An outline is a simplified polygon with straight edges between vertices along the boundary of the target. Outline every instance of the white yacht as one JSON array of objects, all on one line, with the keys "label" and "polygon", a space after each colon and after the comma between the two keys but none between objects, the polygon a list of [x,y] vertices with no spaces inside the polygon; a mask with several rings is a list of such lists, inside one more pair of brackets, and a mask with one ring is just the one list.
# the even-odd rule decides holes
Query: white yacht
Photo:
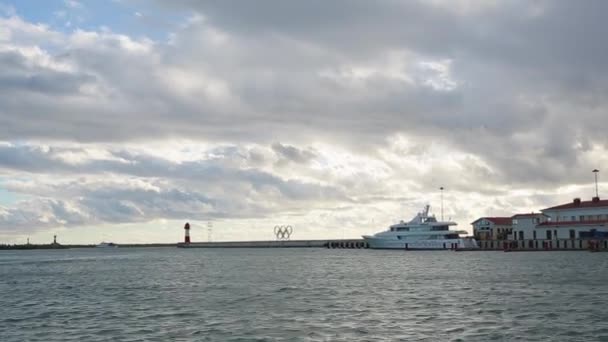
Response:
[{"label": "white yacht", "polygon": [[451,221],[437,221],[434,215],[429,216],[430,205],[426,205],[423,211],[419,213],[410,221],[406,223],[402,221],[399,223],[391,225],[388,230],[377,233],[371,236],[365,235],[363,237],[371,249],[395,249],[418,250],[453,249],[469,249],[478,248],[477,242],[471,238],[463,238],[459,236],[468,232],[459,230],[450,230],[449,227],[458,225]]}]

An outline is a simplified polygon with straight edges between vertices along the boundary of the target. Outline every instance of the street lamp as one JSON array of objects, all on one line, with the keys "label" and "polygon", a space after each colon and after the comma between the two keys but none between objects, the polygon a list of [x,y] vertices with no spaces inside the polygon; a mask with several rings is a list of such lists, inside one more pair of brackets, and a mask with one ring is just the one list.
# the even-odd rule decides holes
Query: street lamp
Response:
[{"label": "street lamp", "polygon": [[595,185],[596,193],[596,197],[599,198],[598,185],[598,175],[599,171],[598,169],[594,169],[592,172],[594,173],[595,177]]},{"label": "street lamp", "polygon": [[207,224],[208,240],[208,242],[212,242],[212,229],[213,225],[212,222],[208,221]]},{"label": "street lamp", "polygon": [[443,193],[444,187],[440,187],[441,195],[441,221],[443,221]]}]

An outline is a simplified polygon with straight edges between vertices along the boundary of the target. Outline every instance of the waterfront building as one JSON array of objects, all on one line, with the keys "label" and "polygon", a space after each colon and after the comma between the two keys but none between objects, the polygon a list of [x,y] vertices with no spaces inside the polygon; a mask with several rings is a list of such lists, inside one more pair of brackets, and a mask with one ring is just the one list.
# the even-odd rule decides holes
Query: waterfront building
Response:
[{"label": "waterfront building", "polygon": [[482,217],[471,223],[473,227],[473,232],[475,239],[480,240],[505,240],[512,231],[512,221],[511,217]]},{"label": "waterfront building", "polygon": [[542,236],[538,235],[537,230],[537,226],[547,221],[549,217],[542,213],[529,213],[527,214],[517,214],[512,217],[512,223],[513,227],[512,232],[508,237],[509,240],[531,240],[542,239]]},{"label": "waterfront building", "polygon": [[512,218],[513,226],[513,233],[508,236],[508,240],[543,240],[608,239],[608,200],[602,200],[598,197],[594,197],[589,201],[583,201],[579,198],[575,198],[572,202],[551,207],[541,210],[541,213],[521,214],[514,215]]},{"label": "waterfront building", "polygon": [[590,201],[583,201],[579,198],[575,198],[572,202],[544,209],[540,211],[549,218],[544,222],[539,223],[536,227],[537,233],[539,239],[604,239],[608,238],[608,200],[602,200],[596,196]]}]

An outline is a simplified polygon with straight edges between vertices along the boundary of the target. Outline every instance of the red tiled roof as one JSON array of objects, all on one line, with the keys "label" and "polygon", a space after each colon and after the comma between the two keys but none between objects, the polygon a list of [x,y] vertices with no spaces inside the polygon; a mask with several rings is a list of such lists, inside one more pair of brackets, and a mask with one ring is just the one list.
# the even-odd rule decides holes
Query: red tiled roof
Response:
[{"label": "red tiled roof", "polygon": [[595,202],[593,201],[582,201],[578,204],[573,202],[568,203],[552,207],[541,210],[541,211],[552,210],[568,209],[581,208],[591,208],[604,207],[608,207],[608,200],[599,200]]},{"label": "red tiled roof", "polygon": [[552,222],[548,221],[538,224],[537,227],[540,226],[546,227],[549,226],[568,226],[589,225],[604,225],[608,223],[608,220],[585,220],[581,221],[564,221]]},{"label": "red tiled roof", "polygon": [[517,214],[512,216],[512,218],[521,217],[530,217],[545,216],[544,214],[540,213],[528,213],[526,214]]},{"label": "red tiled roof", "polygon": [[511,217],[482,217],[471,223],[473,224],[483,219],[490,221],[493,223],[497,225],[510,225],[512,224],[512,220]]}]

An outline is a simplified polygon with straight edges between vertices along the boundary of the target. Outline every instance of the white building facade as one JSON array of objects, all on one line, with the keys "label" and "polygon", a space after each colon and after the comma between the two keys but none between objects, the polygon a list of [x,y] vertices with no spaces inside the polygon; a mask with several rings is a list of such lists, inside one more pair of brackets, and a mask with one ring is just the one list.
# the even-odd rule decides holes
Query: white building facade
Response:
[{"label": "white building facade", "polygon": [[583,201],[579,198],[575,198],[572,202],[544,209],[540,213],[534,214],[520,214],[512,216],[513,224],[513,233],[508,236],[508,240],[559,240],[590,239],[608,239],[608,200],[600,200],[597,196],[588,201]]},{"label": "white building facade", "polygon": [[476,240],[506,240],[511,232],[512,224],[511,217],[482,217],[471,223],[473,227],[473,234]]},{"label": "white building facade", "polygon": [[512,217],[512,222],[513,226],[512,233],[508,238],[510,240],[535,240],[541,238],[538,233],[537,226],[544,223],[548,220],[547,216],[541,213],[532,213],[528,214],[517,214]]},{"label": "white building facade", "polygon": [[541,210],[548,218],[546,222],[539,224],[536,228],[542,239],[604,239],[608,238],[608,200],[602,200],[598,197],[594,197],[591,201],[583,201],[579,198],[576,198],[570,203],[565,204]]}]

